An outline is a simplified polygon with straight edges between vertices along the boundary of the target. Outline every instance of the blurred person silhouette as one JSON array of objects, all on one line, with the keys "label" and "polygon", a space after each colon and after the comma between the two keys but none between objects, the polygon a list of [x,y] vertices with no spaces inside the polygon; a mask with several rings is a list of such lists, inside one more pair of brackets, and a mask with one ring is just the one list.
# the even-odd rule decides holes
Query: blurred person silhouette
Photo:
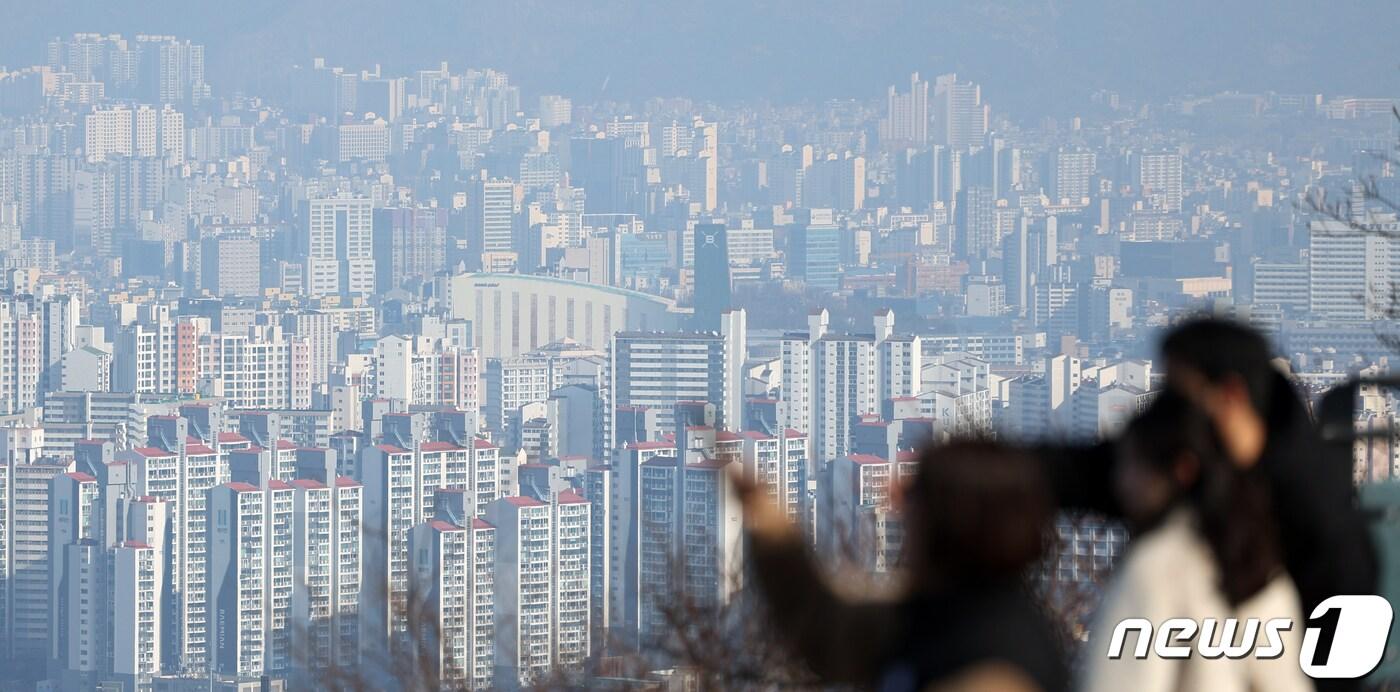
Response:
[{"label": "blurred person silhouette", "polygon": [[[1208,414],[1170,390],[1130,424],[1119,445],[1113,490],[1134,538],[1116,569],[1092,627],[1079,687],[1087,692],[1114,692],[1131,689],[1146,692],[1208,691],[1213,692],[1246,692],[1250,690],[1306,692],[1314,688],[1293,658],[1207,657],[1186,640],[1180,643],[1192,650],[1187,658],[1164,658],[1151,651],[1141,660],[1132,654],[1140,637],[1152,638],[1152,632],[1125,636],[1121,656],[1108,656],[1117,625],[1128,618],[1141,618],[1158,627],[1171,618],[1186,618],[1200,624],[1195,642],[1225,647],[1252,639],[1261,649],[1269,642],[1262,627],[1251,632],[1244,623],[1251,617],[1263,622],[1280,617],[1302,622],[1298,594],[1283,565],[1268,483],[1259,466],[1244,468],[1228,459]],[[1302,638],[1301,625],[1281,633],[1285,651],[1299,651]]]},{"label": "blurred person silhouette", "polygon": [[1049,692],[1066,689],[1069,680],[1061,640],[1025,578],[1044,553],[1053,509],[1041,467],[1031,455],[988,441],[962,441],[921,451],[912,481],[901,490],[898,502],[904,524],[903,565],[905,580],[899,597],[886,601],[853,601],[838,595],[826,581],[799,531],[752,482],[735,477],[735,484],[744,509],[751,573],[777,633],[824,682],[855,683],[890,692],[910,690]]},{"label": "blurred person silhouette", "polygon": [[[1192,318],[1168,330],[1160,349],[1166,367],[1166,387],[1199,408],[1215,429],[1225,458],[1241,469],[1257,468],[1270,492],[1283,564],[1296,586],[1304,616],[1331,595],[1376,593],[1378,561],[1365,516],[1358,505],[1349,458],[1329,458],[1303,401],[1286,375],[1274,366],[1266,340],[1256,331],[1236,322],[1214,318]],[[1117,442],[1111,440],[1091,446],[1041,445],[1036,450],[1045,464],[1060,507],[1096,511],[1110,517],[1123,517],[1124,511],[1114,487]],[[1319,680],[1321,690],[1348,690],[1360,687],[1355,680]]]}]

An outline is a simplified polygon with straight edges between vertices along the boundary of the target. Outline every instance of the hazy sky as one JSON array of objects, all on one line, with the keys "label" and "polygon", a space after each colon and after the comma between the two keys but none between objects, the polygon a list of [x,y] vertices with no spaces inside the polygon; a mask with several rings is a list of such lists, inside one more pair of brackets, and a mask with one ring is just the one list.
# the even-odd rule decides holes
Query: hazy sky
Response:
[{"label": "hazy sky", "polygon": [[315,54],[355,69],[380,61],[389,71],[423,68],[444,59],[456,66],[494,66],[508,71],[528,92],[557,91],[587,99],[598,96],[605,79],[612,96],[685,95],[707,98],[878,96],[882,87],[914,68],[930,73],[954,70],[983,83],[990,103],[1024,110],[1060,102],[1063,95],[1104,87],[1147,96],[1235,89],[1342,92],[1387,95],[1400,91],[1400,60],[1389,34],[1400,21],[1400,2],[1389,0],[909,0],[649,0],[343,0],[244,0],[181,2],[78,0],[0,0],[0,63],[13,67],[38,62],[47,38],[76,31],[175,33],[207,44],[210,78],[217,90],[249,86]]}]

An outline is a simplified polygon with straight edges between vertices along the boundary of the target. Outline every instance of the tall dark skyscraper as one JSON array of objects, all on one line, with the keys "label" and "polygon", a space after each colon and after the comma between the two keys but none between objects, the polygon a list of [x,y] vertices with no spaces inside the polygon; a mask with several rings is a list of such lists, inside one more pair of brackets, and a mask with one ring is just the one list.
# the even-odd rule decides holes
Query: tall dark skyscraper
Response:
[{"label": "tall dark skyscraper", "polygon": [[694,267],[695,273],[694,312],[695,328],[705,331],[718,331],[721,314],[732,306],[732,289],[730,273],[726,226],[722,224],[706,223],[696,225],[694,231]]},{"label": "tall dark skyscraper", "polygon": [[576,137],[570,140],[571,161],[570,176],[574,185],[585,189],[587,194],[586,207],[590,213],[638,213],[644,210],[642,191],[645,175],[642,164],[643,150],[639,147],[629,147],[622,137]]}]

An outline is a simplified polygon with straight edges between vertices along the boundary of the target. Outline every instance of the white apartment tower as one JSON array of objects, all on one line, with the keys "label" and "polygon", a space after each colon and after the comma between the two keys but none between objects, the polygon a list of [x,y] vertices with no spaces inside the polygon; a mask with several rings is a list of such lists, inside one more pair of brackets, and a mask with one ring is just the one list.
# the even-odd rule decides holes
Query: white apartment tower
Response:
[{"label": "white apartment tower", "polygon": [[246,482],[229,482],[210,490],[207,517],[209,528],[208,584],[211,643],[209,649],[211,669],[220,674],[248,677],[285,673],[293,664],[292,634],[294,495],[292,487],[280,480],[267,480],[264,490]]},{"label": "white apartment tower", "polygon": [[516,184],[508,179],[493,179],[480,182],[476,188],[477,198],[473,206],[474,212],[472,216],[474,237],[478,244],[471,248],[473,252],[492,253],[505,253],[514,251],[516,208]]},{"label": "white apartment tower", "polygon": [[413,528],[409,537],[409,550],[412,557],[411,581],[416,610],[425,618],[422,635],[413,639],[416,645],[428,649],[417,653],[421,660],[430,660],[438,679],[445,684],[463,684],[471,689],[491,688],[494,672],[494,631],[493,599],[495,529],[482,519],[472,519],[467,528],[438,517]]},{"label": "white apartment tower", "polygon": [[43,321],[39,313],[30,309],[29,303],[11,299],[0,301],[0,414],[20,413],[34,406],[38,400],[44,366],[41,347],[44,342]]},{"label": "white apartment tower", "polygon": [[294,630],[295,649],[306,659],[297,663],[311,671],[353,669],[360,663],[360,601],[362,578],[362,486],[352,479],[334,476],[332,472],[323,476],[330,484],[314,478],[299,478],[289,482],[293,490],[293,531],[292,538],[293,586],[290,618],[297,626]]},{"label": "white apartment tower", "polygon": [[583,497],[590,502],[590,553],[589,557],[590,573],[590,640],[595,649],[607,641],[606,631],[611,624],[610,568],[613,563],[611,538],[615,534],[609,523],[614,520],[612,508],[614,475],[611,466],[599,465],[585,469],[583,480]]},{"label": "white apartment tower", "polygon": [[87,473],[72,471],[54,477],[50,485],[48,534],[51,624],[51,658],[63,668],[75,671],[96,672],[98,663],[96,656],[100,645],[95,638],[102,629],[97,599],[69,597],[85,592],[99,593],[102,551],[99,542],[97,519],[98,484],[95,478]]},{"label": "white apartment tower", "polygon": [[[612,421],[618,408],[640,406],[660,411],[659,421],[663,429],[672,429],[674,422],[673,408],[679,402],[696,401],[714,404],[717,409],[719,427],[737,429],[742,426],[743,392],[742,365],[746,357],[746,314],[742,309],[723,313],[720,333],[699,333],[619,332],[613,339],[610,367],[612,403],[604,413]],[[610,423],[605,448],[610,454],[616,436]]]},{"label": "white apartment tower", "polygon": [[108,157],[119,156],[131,156],[133,152],[133,113],[129,108],[98,109],[84,117],[84,151],[86,159],[90,163],[105,161]]},{"label": "white apartment tower", "polygon": [[52,629],[49,534],[51,485],[54,478],[74,470],[71,461],[52,461],[41,457],[45,437],[42,428],[0,428],[0,480],[0,542],[5,545],[0,554],[0,609],[5,617],[0,622],[0,643],[14,660],[46,661],[50,655],[49,643]]},{"label": "white apartment tower", "polygon": [[1148,152],[1139,155],[1136,180],[1144,197],[1149,200],[1154,208],[1167,213],[1178,213],[1182,211],[1183,195],[1182,158],[1180,154],[1172,152]]},{"label": "white apartment tower", "polygon": [[436,493],[443,488],[459,489],[467,494],[470,515],[456,518],[464,523],[473,516],[483,516],[487,506],[500,496],[499,450],[488,441],[472,438],[467,448],[449,442],[433,441],[420,443],[412,450],[385,444],[376,445],[361,451],[360,466],[364,485],[365,537],[365,648],[367,652],[383,646],[385,637],[405,630],[402,618],[390,619],[390,612],[402,612],[407,603],[411,564],[407,546],[409,530],[439,514]]},{"label": "white apartment tower", "polygon": [[496,640],[494,685],[498,687],[526,687],[544,680],[553,668],[553,572],[554,548],[553,508],[549,504],[527,497],[512,496],[499,499],[488,507],[486,521],[496,528],[494,583],[495,613],[494,623]]},{"label": "white apartment tower", "polygon": [[118,453],[118,461],[135,467],[135,493],[167,504],[170,527],[166,561],[172,567],[169,580],[171,591],[161,596],[171,601],[168,612],[174,617],[165,626],[174,628],[174,660],[165,661],[167,668],[184,672],[207,671],[210,621],[207,587],[209,575],[207,571],[207,494],[210,489],[229,480],[229,469],[225,456],[202,444],[188,441],[188,419],[171,416],[153,416],[148,419],[148,430],[152,438],[148,445]]},{"label": "white apartment tower", "polygon": [[634,635],[640,647],[665,637],[674,625],[665,609],[666,604],[673,603],[685,574],[682,567],[683,532],[681,487],[682,479],[682,465],[674,455],[657,455],[641,463],[639,469],[640,494],[638,500],[641,522],[638,534],[636,594],[637,610]]},{"label": "white apartment tower", "polygon": [[127,540],[113,550],[111,579],[112,673],[122,680],[129,680],[134,684],[160,673],[162,664],[161,649],[162,612],[159,606],[163,572],[162,553],[154,547],[138,540]]},{"label": "white apartment tower", "polygon": [[792,429],[786,429],[773,436],[756,430],[742,432],[743,444],[742,459],[746,476],[756,481],[767,492],[771,502],[788,516],[791,521],[798,524],[803,522],[810,509],[807,497],[807,489],[809,476],[808,459],[808,441],[806,435]]},{"label": "white apartment tower", "polygon": [[310,200],[305,205],[305,220],[307,231],[305,277],[307,292],[312,295],[369,295],[375,291],[375,265],[372,247],[372,199],[341,194],[337,196]]},{"label": "white apartment tower", "polygon": [[135,318],[120,328],[114,338],[112,387],[114,391],[142,393],[172,393],[176,392],[177,358],[176,320],[171,316],[169,307],[164,305],[135,305]]},{"label": "white apartment tower", "polygon": [[817,464],[827,463],[849,452],[852,425],[860,414],[880,413],[884,400],[917,395],[921,388],[922,346],[919,338],[895,334],[893,312],[883,310],[874,316],[874,334],[838,335],[827,332],[828,317],[824,309],[809,316],[809,332],[785,334],[781,346],[782,391],[779,408],[779,426],[809,433],[812,444],[812,460]]},{"label": "white apartment tower", "polygon": [[718,617],[731,598],[742,586],[743,544],[741,511],[731,483],[726,474],[726,467],[732,462],[722,459],[704,459],[684,464],[681,490],[682,532],[681,552],[684,568],[683,593],[688,602],[702,614]]},{"label": "white apartment tower", "polygon": [[929,83],[919,78],[919,73],[911,73],[908,93],[900,93],[893,84],[888,88],[887,99],[887,117],[880,124],[880,137],[883,143],[896,143],[906,146],[921,147],[929,143]]},{"label": "white apartment tower", "polygon": [[934,87],[935,119],[938,123],[938,142],[955,151],[965,151],[974,146],[981,145],[987,133],[989,116],[987,107],[982,102],[980,86],[971,82],[959,82],[955,73],[937,76]]},{"label": "white apartment tower", "polygon": [[168,503],[146,497],[133,499],[127,506],[126,539],[114,547],[111,558],[112,570],[110,578],[111,671],[120,681],[135,686],[162,672],[163,665],[162,650],[164,626],[164,610],[162,606],[162,592],[166,567],[164,547],[169,527]]},{"label": "white apartment tower", "polygon": [[553,571],[553,648],[556,666],[566,668],[583,663],[591,653],[591,549],[592,507],[590,502],[573,490],[566,490],[558,494],[552,507],[554,512]]},{"label": "white apartment tower", "polygon": [[401,400],[408,406],[448,406],[475,412],[479,409],[478,395],[480,378],[480,362],[477,349],[452,345],[449,340],[418,336],[389,335],[377,341],[374,349],[375,393],[378,398]]}]

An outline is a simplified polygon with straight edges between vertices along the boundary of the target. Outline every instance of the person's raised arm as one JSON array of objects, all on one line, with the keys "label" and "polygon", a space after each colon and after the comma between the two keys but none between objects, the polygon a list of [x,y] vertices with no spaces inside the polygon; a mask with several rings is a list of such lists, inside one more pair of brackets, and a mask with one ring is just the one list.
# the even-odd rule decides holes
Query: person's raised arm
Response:
[{"label": "person's raised arm", "polygon": [[899,635],[897,611],[892,603],[853,603],[837,595],[829,586],[804,542],[801,533],[753,482],[734,474],[731,478],[744,510],[750,575],[767,608],[770,619],[778,634],[816,675],[829,682],[870,683],[878,674],[879,668],[893,651]]}]

